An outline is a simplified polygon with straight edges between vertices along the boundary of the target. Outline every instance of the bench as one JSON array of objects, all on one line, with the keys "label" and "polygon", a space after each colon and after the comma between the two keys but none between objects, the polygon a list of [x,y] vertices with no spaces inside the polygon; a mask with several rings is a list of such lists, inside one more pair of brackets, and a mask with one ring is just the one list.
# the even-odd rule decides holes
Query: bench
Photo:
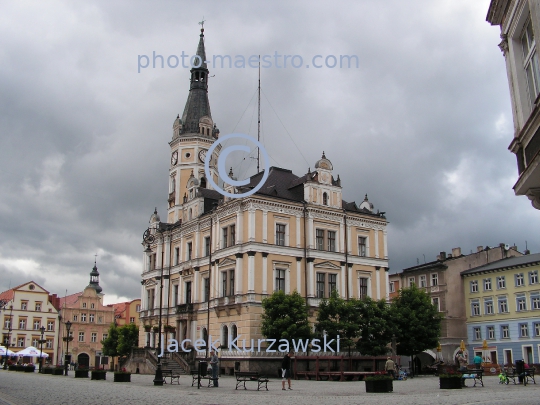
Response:
[{"label": "bench", "polygon": [[246,382],[251,381],[257,382],[258,386],[257,390],[259,391],[263,384],[268,392],[267,384],[270,380],[264,376],[260,376],[258,372],[235,372],[236,381],[237,381],[235,390],[242,384],[243,384],[245,390],[247,390],[246,386]]},{"label": "bench", "polygon": [[462,378],[464,380],[468,379],[472,379],[474,380],[474,384],[473,386],[475,387],[478,381],[480,383],[482,387],[484,386],[483,381],[483,376],[484,370],[482,369],[474,369],[472,370],[468,370],[467,372],[463,373]]},{"label": "bench", "polygon": [[510,378],[515,385],[516,383],[515,378],[522,377],[524,386],[528,384],[530,378],[533,382],[536,385],[535,378],[535,369],[533,368],[525,369],[523,373],[518,374],[516,368],[505,368],[503,374],[503,378],[502,383],[506,383],[508,386]]},{"label": "bench", "polygon": [[198,387],[199,389],[202,385],[200,381],[204,379],[204,380],[208,380],[208,384],[207,387],[211,387],[214,380],[214,379],[211,375],[211,373],[208,373],[204,376],[199,374],[198,370],[192,370],[190,373],[192,377],[192,387],[194,386],[196,381],[198,383]]},{"label": "bench", "polygon": [[162,369],[163,380],[165,384],[167,384],[167,380],[165,379],[169,378],[170,380],[170,384],[172,385],[175,381],[178,385],[180,384],[179,380],[180,376],[179,374],[174,374],[172,370],[164,369],[163,371]]}]

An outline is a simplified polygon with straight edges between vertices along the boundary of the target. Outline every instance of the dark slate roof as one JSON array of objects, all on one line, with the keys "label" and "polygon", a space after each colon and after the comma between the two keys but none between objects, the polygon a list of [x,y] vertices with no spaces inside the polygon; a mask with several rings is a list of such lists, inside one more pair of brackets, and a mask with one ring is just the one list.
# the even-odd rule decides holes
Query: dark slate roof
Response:
[{"label": "dark slate roof", "polygon": [[525,255],[517,257],[513,257],[500,260],[478,267],[471,269],[466,270],[461,272],[462,275],[477,273],[487,271],[500,270],[513,267],[528,266],[540,264],[540,253],[536,253],[538,254]]},{"label": "dark slate roof", "polygon": [[445,261],[437,260],[435,261],[434,261],[422,264],[404,269],[403,270],[402,272],[409,272],[423,270],[436,268],[435,267],[445,268],[449,267],[443,262]]}]

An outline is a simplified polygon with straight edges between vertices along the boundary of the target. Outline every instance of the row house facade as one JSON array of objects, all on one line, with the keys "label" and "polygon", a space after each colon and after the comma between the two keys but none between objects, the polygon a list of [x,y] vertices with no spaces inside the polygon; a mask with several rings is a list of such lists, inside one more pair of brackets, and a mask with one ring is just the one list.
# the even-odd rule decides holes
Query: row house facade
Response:
[{"label": "row house facade", "polygon": [[[250,196],[239,198],[224,197],[213,189],[205,174],[204,163],[209,147],[219,139],[219,132],[211,117],[207,91],[208,70],[204,64],[199,68],[192,68],[190,91],[183,115],[174,121],[169,174],[169,192],[166,222],[162,222],[156,210],[152,216],[143,243],[145,250],[142,273],[140,318],[146,329],[141,329],[140,341],[155,347],[156,334],[149,329],[158,326],[160,305],[163,324],[168,325],[167,337],[175,337],[178,341],[205,339],[208,332],[214,341],[218,339],[223,350],[232,349],[231,340],[238,337],[237,346],[251,347],[251,340],[262,338],[260,329],[261,301],[278,289],[290,294],[295,290],[307,299],[312,322],[319,303],[335,288],[343,298],[370,296],[377,299],[388,299],[388,266],[387,223],[384,213],[375,212],[367,197],[359,204],[342,200],[341,179],[334,176],[332,163],[324,154],[305,175],[297,176],[287,169],[271,167],[262,188]],[[250,177],[248,185],[240,189],[226,184],[225,191],[241,193],[256,186],[263,176],[262,172]],[[217,164],[220,151],[218,146],[210,158],[210,177],[218,183]],[[205,61],[204,37],[201,33],[197,54]]]},{"label": "row house facade", "polygon": [[470,354],[479,354],[487,362],[498,364],[514,364],[516,360],[524,360],[527,364],[540,363],[540,253],[505,259],[483,266],[461,272],[466,306],[467,322],[468,348]]}]

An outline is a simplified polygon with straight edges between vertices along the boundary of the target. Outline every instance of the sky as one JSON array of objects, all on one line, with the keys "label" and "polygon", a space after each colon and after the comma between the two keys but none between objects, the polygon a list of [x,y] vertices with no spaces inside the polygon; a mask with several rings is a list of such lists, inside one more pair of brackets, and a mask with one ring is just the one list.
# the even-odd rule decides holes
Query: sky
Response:
[{"label": "sky", "polygon": [[[325,152],[342,181],[344,200],[361,202],[365,196],[388,218],[388,248],[391,272],[436,259],[437,253],[461,246],[463,253],[501,243],[516,244],[520,251],[540,252],[540,211],[534,209],[526,197],[515,197],[512,188],[517,179],[516,158],[507,150],[514,134],[504,57],[498,47],[500,30],[485,21],[490,0],[328,1],[154,1],[0,1],[0,266],[0,291],[32,280],[59,296],[84,290],[96,255],[106,304],[139,297],[143,255],[142,236],[155,206],[165,219],[173,120],[184,110],[189,88],[189,68],[175,67],[175,56],[195,54],[203,18],[207,59],[217,54],[248,57],[252,55],[300,55],[304,65],[262,68],[261,78],[262,141],[273,165],[288,168],[301,177]],[[238,132],[257,137],[257,68],[210,67],[209,96],[213,118],[222,135]],[[248,158],[233,166],[236,177],[244,178],[255,173],[255,162]],[[359,66],[330,68],[339,55],[357,55]],[[148,68],[138,67],[145,54],[151,58]],[[163,69],[158,57],[153,68],[152,53],[165,57]],[[308,67],[316,54],[321,68]]]}]

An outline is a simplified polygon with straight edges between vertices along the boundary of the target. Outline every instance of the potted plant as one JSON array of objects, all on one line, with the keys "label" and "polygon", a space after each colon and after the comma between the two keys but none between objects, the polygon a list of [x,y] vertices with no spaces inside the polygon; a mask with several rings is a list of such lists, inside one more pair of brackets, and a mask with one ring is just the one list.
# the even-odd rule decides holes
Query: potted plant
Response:
[{"label": "potted plant", "polygon": [[91,380],[106,380],[106,370],[96,369],[91,371]]},{"label": "potted plant", "polygon": [[52,370],[52,374],[55,375],[60,375],[60,376],[64,374],[64,367],[62,365],[58,365],[53,369]]},{"label": "potted plant", "polygon": [[70,342],[73,341],[73,336],[69,336],[67,337],[63,337],[63,341],[65,342],[69,342],[68,341]]},{"label": "potted plant", "polygon": [[159,331],[159,327],[157,326],[153,326],[153,328],[152,328],[154,333],[158,333]]},{"label": "potted plant", "polygon": [[126,371],[126,369],[124,368],[120,371],[114,372],[114,382],[131,382],[131,373]]},{"label": "potted plant", "polygon": [[46,365],[42,370],[42,373],[45,374],[53,374],[53,369],[50,365]]},{"label": "potted plant", "polygon": [[454,370],[445,370],[444,373],[439,374],[440,385],[440,389],[462,389],[462,373]]},{"label": "potted plant", "polygon": [[29,364],[23,365],[23,371],[26,372],[35,372],[35,365],[31,363]]},{"label": "potted plant", "polygon": [[144,325],[144,328],[145,332],[150,332],[152,327],[151,325]]},{"label": "potted plant", "polygon": [[88,378],[89,376],[89,369],[84,366],[80,366],[75,369],[75,378]]},{"label": "potted plant", "polygon": [[374,375],[365,377],[366,392],[380,393],[389,392],[393,392],[393,377],[383,372],[381,372]]},{"label": "potted plant", "polygon": [[171,325],[165,325],[164,327],[164,331],[170,333],[174,333],[175,331],[175,327]]}]

